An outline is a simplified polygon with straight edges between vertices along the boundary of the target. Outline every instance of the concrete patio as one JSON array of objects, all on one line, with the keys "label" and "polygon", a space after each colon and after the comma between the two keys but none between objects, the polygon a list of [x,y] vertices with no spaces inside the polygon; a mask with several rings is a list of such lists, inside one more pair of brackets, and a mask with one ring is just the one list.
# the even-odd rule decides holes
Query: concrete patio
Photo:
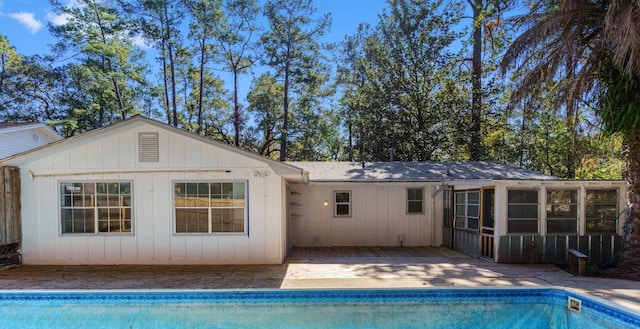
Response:
[{"label": "concrete patio", "polygon": [[425,247],[371,248],[348,247],[344,248],[308,248],[294,249],[283,265],[157,266],[24,266],[0,269],[0,290],[79,289],[242,289],[257,288],[290,289],[327,288],[471,287],[494,286],[506,287],[525,286],[536,287],[553,286],[569,288],[596,296],[640,314],[640,282],[633,281],[575,276],[552,265],[525,265],[499,264],[466,256],[446,248]]}]

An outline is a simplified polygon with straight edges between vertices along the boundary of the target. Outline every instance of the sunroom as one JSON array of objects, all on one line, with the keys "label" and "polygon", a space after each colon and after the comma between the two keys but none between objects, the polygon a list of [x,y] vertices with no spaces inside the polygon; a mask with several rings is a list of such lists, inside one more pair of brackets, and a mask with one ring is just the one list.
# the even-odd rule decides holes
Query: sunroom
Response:
[{"label": "sunroom", "polygon": [[489,258],[497,262],[508,263],[547,263],[566,264],[568,260],[567,250],[572,249],[579,251],[589,257],[589,263],[603,265],[616,260],[622,246],[626,187],[623,181],[561,181],[555,180],[533,181],[503,181],[497,180],[481,187],[470,182],[451,186],[443,191],[443,244],[470,255]]}]

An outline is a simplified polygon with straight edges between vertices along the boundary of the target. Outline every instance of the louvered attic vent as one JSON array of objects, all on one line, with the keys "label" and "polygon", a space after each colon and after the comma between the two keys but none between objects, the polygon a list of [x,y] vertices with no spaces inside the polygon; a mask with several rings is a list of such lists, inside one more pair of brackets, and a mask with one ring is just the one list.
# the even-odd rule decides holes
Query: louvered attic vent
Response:
[{"label": "louvered attic vent", "polygon": [[159,162],[159,142],[158,133],[139,133],[139,162]]}]

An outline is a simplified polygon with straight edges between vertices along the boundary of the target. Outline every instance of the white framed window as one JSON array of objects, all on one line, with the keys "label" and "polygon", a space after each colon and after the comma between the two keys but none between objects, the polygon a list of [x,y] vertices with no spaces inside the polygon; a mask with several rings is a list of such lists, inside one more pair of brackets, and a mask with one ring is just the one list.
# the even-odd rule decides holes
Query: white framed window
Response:
[{"label": "white framed window", "polygon": [[476,190],[477,191],[461,191],[455,192],[455,222],[454,224],[456,228],[475,230],[479,230],[479,212],[480,192]]},{"label": "white framed window", "polygon": [[407,214],[424,214],[424,188],[407,188]]},{"label": "white framed window", "polygon": [[578,213],[578,190],[574,189],[547,189],[546,208],[546,220],[547,234],[578,234],[578,224],[579,220]]},{"label": "white framed window", "polygon": [[334,217],[351,217],[351,191],[334,191]]},{"label": "white framed window", "polygon": [[507,192],[507,233],[539,234],[539,214],[538,191],[537,189],[509,189]]},{"label": "white framed window", "polygon": [[585,207],[585,217],[586,221],[585,232],[588,234],[615,233],[617,232],[618,221],[617,220],[619,212],[618,207],[618,189],[601,189],[599,190],[586,190]]},{"label": "white framed window", "polygon": [[91,233],[95,234],[104,233],[132,233],[132,182],[108,181],[110,182],[60,182],[60,208],[61,234]]},{"label": "white framed window", "polygon": [[248,224],[247,207],[247,181],[230,181],[208,182],[188,181],[186,182],[174,182],[174,199],[175,233],[182,233],[246,233]]}]

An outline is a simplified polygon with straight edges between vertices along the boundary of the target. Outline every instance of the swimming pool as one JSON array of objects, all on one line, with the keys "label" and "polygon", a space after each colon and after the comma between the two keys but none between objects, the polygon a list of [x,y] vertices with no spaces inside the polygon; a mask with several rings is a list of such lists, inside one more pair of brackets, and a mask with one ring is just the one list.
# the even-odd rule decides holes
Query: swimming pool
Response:
[{"label": "swimming pool", "polygon": [[277,290],[185,291],[28,291],[0,291],[0,327],[5,328],[278,328],[555,328],[561,329],[578,328],[640,328],[640,316],[611,306],[586,296],[561,289],[547,288],[420,289],[342,290]]}]

